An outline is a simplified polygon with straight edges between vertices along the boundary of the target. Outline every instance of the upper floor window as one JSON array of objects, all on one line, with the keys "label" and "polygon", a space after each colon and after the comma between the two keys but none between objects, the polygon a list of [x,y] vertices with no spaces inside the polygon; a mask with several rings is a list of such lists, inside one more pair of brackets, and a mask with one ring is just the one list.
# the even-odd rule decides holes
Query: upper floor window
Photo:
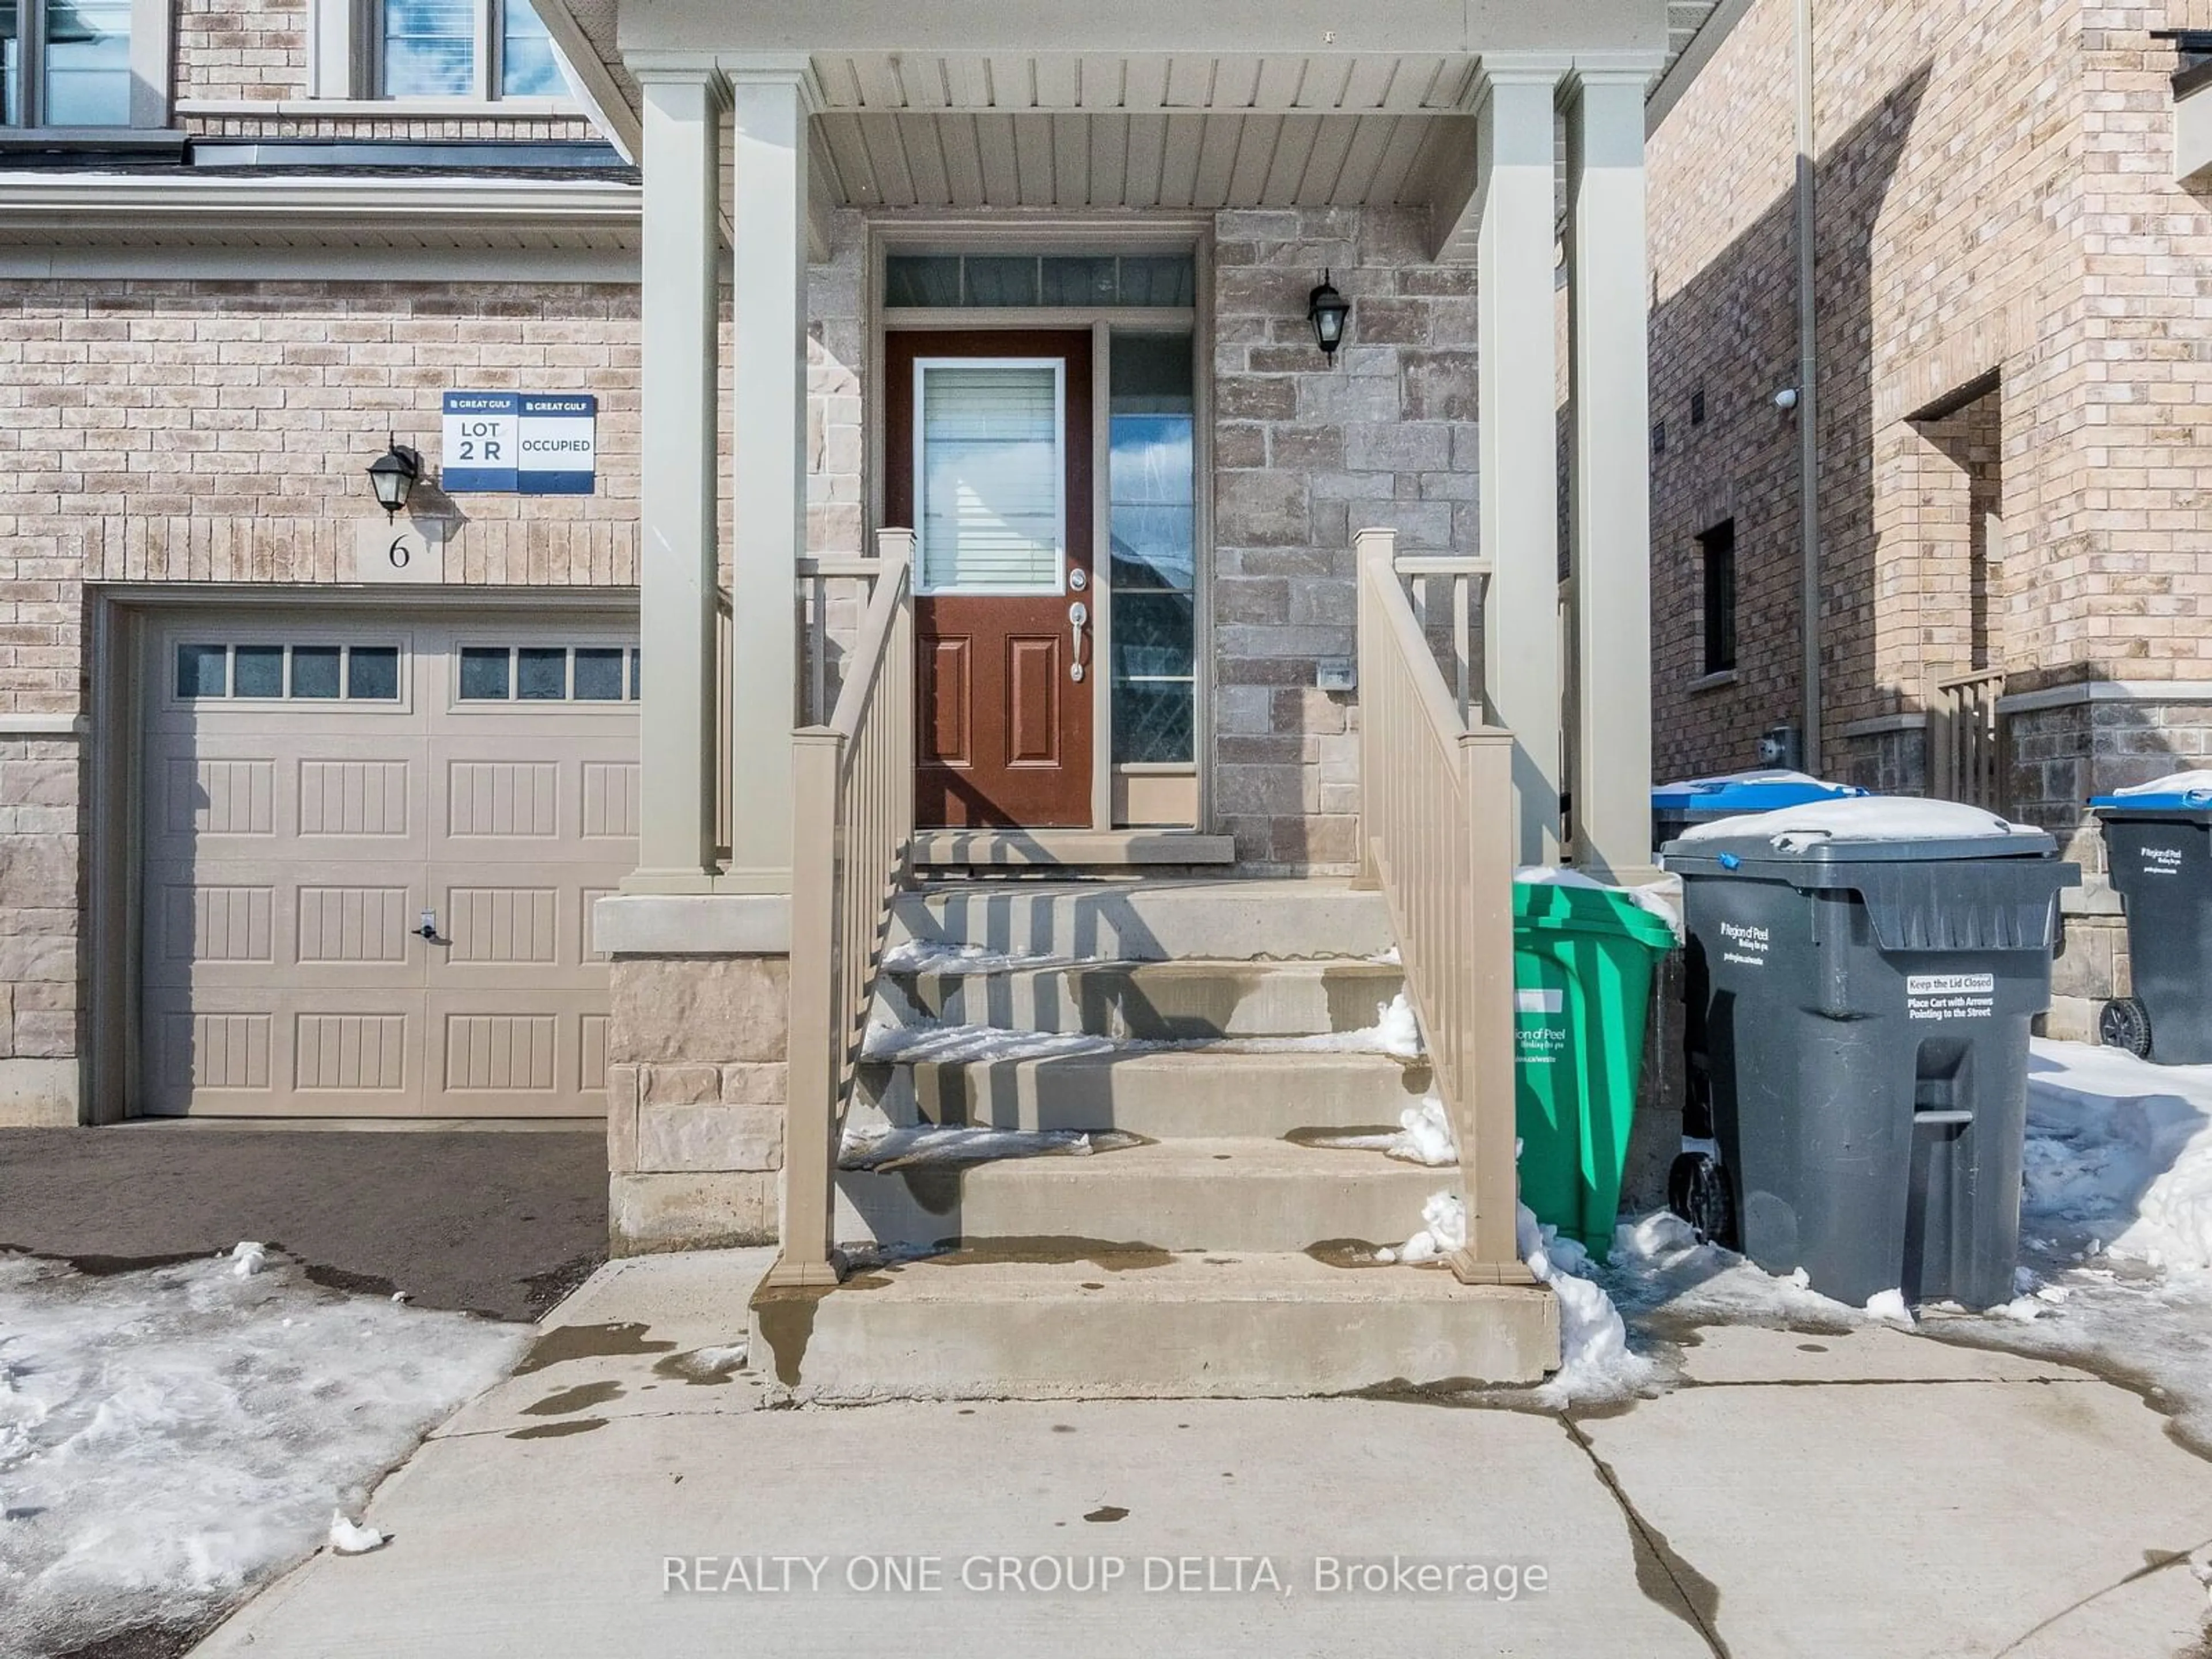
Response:
[{"label": "upper floor window", "polygon": [[385,96],[478,99],[560,96],[566,88],[552,41],[529,0],[381,0],[380,91]]},{"label": "upper floor window", "polygon": [[134,0],[0,0],[0,124],[21,126],[77,127],[127,126],[132,120],[131,32]]}]

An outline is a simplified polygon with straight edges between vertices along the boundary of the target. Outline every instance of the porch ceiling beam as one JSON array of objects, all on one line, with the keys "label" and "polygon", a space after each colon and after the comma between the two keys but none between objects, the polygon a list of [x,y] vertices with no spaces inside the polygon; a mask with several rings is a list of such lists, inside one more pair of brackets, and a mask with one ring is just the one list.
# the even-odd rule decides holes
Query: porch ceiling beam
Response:
[{"label": "porch ceiling beam", "polygon": [[1036,3],[1036,0],[965,0],[957,6],[919,4],[914,0],[754,0],[738,7],[723,0],[634,0],[620,7],[616,37],[625,57],[659,48],[738,52],[791,52],[973,55],[979,42],[1009,55],[1067,54],[1443,53],[1637,46],[1664,50],[1668,21],[1663,0],[1578,0],[1571,6],[1529,3],[1529,0],[1372,0],[1348,9],[1337,0],[1119,0],[1111,6]]}]

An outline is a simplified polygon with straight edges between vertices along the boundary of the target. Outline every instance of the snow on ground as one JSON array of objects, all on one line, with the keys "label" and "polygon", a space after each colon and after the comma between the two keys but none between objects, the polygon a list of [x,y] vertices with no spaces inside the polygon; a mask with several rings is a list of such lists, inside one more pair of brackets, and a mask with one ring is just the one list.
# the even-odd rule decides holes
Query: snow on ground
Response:
[{"label": "snow on ground", "polygon": [[1431,1092],[1418,1104],[1401,1110],[1400,1130],[1368,1134],[1352,1133],[1313,1136],[1309,1144],[1324,1149],[1378,1151],[1401,1160],[1432,1167],[1455,1166],[1458,1160],[1457,1146],[1442,1097]]},{"label": "snow on ground", "polygon": [[96,1277],[27,1256],[0,1257],[0,1659],[70,1650],[132,1626],[191,1624],[209,1616],[248,1585],[351,1528],[371,1486],[453,1408],[507,1373],[528,1334],[522,1328],[316,1287],[276,1251],[249,1243],[230,1255],[164,1268]]}]

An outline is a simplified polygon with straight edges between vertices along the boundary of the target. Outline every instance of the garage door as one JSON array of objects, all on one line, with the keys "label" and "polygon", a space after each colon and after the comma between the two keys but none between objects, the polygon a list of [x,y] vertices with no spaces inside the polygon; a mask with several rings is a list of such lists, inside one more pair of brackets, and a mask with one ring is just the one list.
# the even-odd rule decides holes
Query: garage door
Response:
[{"label": "garage door", "polygon": [[142,1109],[155,1114],[471,1117],[603,1115],[609,975],[590,938],[591,907],[633,869],[637,807],[635,634],[611,629],[363,622],[290,628],[178,623],[150,629],[144,767]]}]

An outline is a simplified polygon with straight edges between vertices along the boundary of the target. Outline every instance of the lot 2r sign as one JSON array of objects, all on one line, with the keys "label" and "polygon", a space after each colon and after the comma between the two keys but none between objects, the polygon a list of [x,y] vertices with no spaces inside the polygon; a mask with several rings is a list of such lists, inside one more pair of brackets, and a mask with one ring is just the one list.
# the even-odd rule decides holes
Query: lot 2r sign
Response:
[{"label": "lot 2r sign", "polygon": [[590,495],[595,490],[596,399],[592,395],[448,392],[444,395],[442,487],[450,494]]}]

